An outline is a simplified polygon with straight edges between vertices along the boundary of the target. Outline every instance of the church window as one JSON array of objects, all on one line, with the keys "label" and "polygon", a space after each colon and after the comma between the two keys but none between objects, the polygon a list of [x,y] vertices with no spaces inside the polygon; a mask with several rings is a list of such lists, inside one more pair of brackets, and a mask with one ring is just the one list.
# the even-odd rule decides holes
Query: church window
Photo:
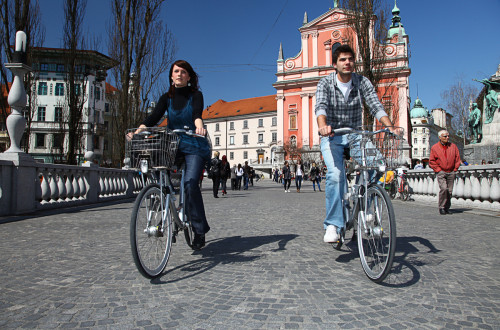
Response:
[{"label": "church window", "polygon": [[296,116],[297,115],[290,115],[289,129],[297,129]]}]

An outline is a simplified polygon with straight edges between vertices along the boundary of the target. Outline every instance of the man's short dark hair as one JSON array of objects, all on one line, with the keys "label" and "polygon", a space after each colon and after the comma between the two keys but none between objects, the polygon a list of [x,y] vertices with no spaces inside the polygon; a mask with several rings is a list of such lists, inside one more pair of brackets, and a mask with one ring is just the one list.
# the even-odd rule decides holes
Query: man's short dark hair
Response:
[{"label": "man's short dark hair", "polygon": [[350,46],[346,44],[345,44],[336,48],[332,56],[333,65],[334,63],[335,65],[337,61],[340,54],[343,53],[350,53],[355,59],[355,56],[354,52]]}]

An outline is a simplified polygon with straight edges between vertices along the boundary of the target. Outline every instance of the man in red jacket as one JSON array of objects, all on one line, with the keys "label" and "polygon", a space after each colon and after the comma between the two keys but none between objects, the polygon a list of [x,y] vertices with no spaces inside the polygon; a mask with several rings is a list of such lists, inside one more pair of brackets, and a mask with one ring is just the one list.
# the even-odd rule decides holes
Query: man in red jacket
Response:
[{"label": "man in red jacket", "polygon": [[437,178],[440,190],[439,195],[439,211],[441,215],[448,214],[450,213],[449,209],[451,205],[451,198],[456,172],[461,164],[461,160],[457,146],[449,141],[449,132],[445,130],[438,132],[439,142],[432,146],[430,155],[429,164],[432,169],[437,173]]}]

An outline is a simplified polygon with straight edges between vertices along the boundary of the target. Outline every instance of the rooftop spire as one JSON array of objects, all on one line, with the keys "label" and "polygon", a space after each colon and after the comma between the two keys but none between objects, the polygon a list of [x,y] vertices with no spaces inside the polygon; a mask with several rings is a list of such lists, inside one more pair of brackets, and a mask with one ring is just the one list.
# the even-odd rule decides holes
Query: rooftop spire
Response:
[{"label": "rooftop spire", "polygon": [[388,31],[388,38],[392,38],[395,34],[399,34],[398,35],[399,42],[402,42],[402,38],[405,34],[404,28],[402,23],[401,22],[401,17],[399,16],[400,12],[399,8],[397,6],[396,0],[395,1],[395,5],[392,11],[393,16],[392,19],[392,23]]},{"label": "rooftop spire", "polygon": [[307,24],[308,23],[308,19],[307,12],[304,13],[303,25]]},{"label": "rooftop spire", "polygon": [[279,52],[278,61],[283,61],[283,54],[282,43],[280,43],[280,47]]},{"label": "rooftop spire", "polygon": [[334,8],[337,8],[338,6],[338,0],[334,0]]}]

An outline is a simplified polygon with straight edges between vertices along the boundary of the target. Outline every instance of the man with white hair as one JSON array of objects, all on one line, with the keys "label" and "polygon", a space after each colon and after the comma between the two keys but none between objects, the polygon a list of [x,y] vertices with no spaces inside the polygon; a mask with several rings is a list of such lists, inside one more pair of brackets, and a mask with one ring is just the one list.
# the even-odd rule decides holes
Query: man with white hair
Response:
[{"label": "man with white hair", "polygon": [[457,146],[449,141],[449,132],[445,130],[442,130],[438,132],[439,142],[432,146],[430,155],[429,164],[432,169],[437,173],[437,178],[440,190],[438,202],[439,206],[439,212],[441,215],[450,214],[449,210],[451,205],[451,197],[456,173],[461,163],[460,155]]}]

